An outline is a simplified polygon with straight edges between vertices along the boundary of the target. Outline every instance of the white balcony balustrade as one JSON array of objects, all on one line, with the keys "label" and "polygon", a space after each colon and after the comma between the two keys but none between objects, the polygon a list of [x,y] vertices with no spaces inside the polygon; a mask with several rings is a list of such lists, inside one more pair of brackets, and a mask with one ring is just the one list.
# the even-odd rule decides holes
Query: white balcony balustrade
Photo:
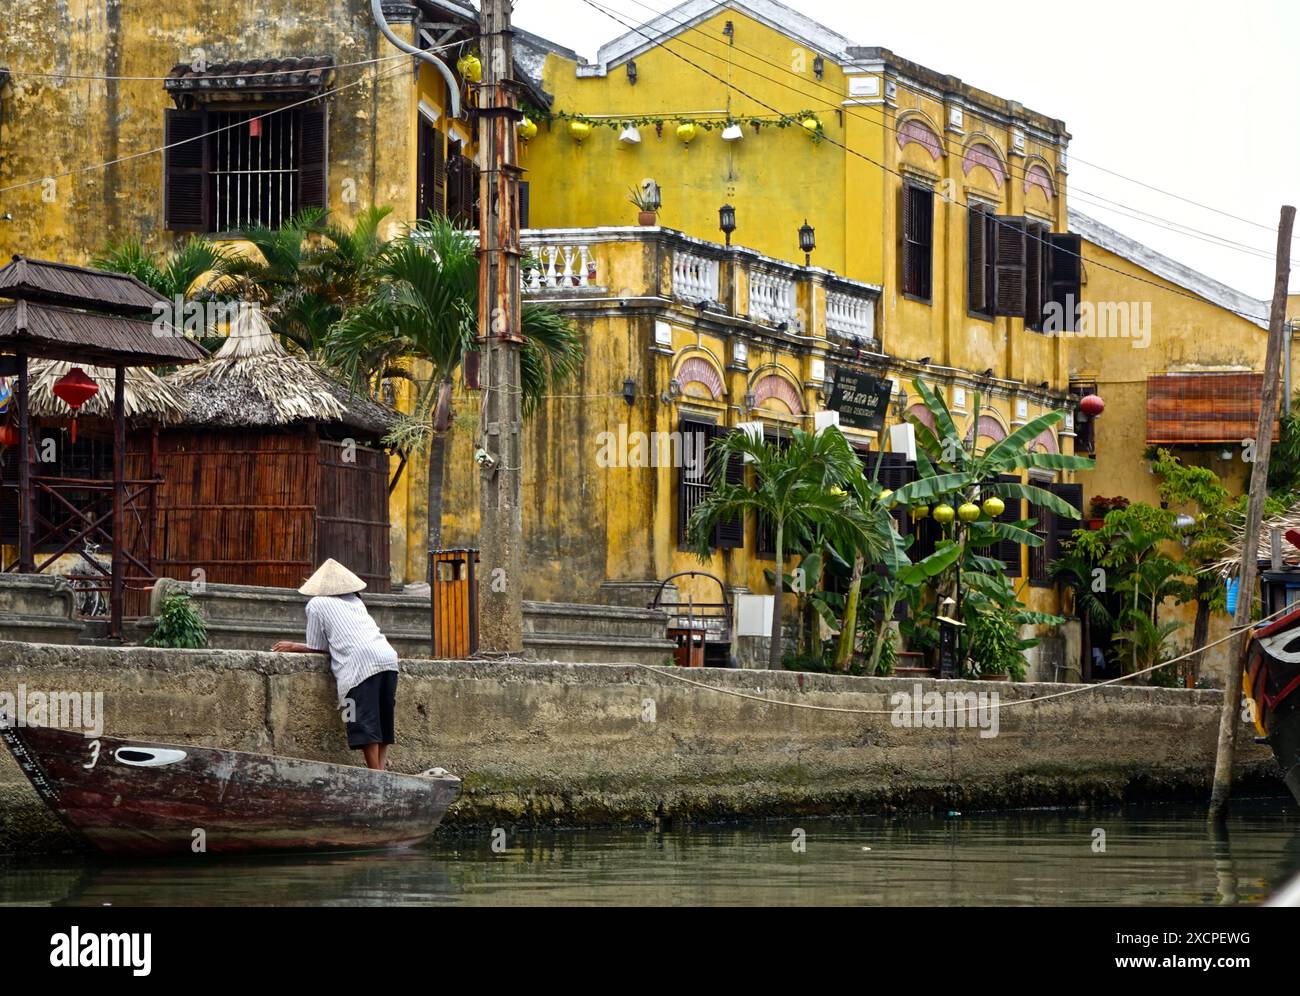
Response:
[{"label": "white balcony balustrade", "polygon": [[826,297],[826,328],[830,331],[865,340],[874,340],[874,301],[869,298],[839,291],[829,290]]},{"label": "white balcony balustrade", "polygon": [[558,290],[597,286],[599,278],[597,263],[590,246],[586,244],[559,244],[529,245],[524,246],[529,255],[521,264],[521,282],[525,293],[535,294]]},{"label": "white balcony balustrade", "polygon": [[678,250],[673,253],[672,278],[672,294],[676,299],[693,303],[704,301],[712,303],[719,301],[719,281],[720,265],[718,260],[699,256],[689,252]]},{"label": "white balcony balustrade", "polygon": [[789,328],[802,331],[803,323],[798,309],[796,284],[793,279],[752,269],[749,274],[749,316],[752,320],[765,322],[775,325],[785,324]]}]

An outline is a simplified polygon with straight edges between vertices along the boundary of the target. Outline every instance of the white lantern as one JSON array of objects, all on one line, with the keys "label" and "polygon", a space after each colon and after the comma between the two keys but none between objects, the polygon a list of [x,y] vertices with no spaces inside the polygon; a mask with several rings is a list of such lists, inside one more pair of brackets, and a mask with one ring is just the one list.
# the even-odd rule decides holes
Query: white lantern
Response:
[{"label": "white lantern", "polygon": [[732,142],[740,141],[743,137],[743,130],[739,124],[733,123],[726,126],[720,137],[725,141]]},{"label": "white lantern", "polygon": [[619,141],[626,145],[635,145],[640,144],[641,138],[638,129],[632,125],[628,125],[622,131],[619,136]]}]

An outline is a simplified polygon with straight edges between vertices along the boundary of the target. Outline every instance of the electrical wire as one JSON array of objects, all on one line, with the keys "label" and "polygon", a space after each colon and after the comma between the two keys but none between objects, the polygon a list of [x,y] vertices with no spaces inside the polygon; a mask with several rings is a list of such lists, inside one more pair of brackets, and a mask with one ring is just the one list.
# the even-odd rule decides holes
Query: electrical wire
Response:
[{"label": "electrical wire", "polygon": [[[1071,161],[1080,163],[1156,192],[1184,202],[1275,234],[1276,231],[1274,227],[1224,211],[1172,192],[1168,191],[1083,159],[1071,153]],[[757,60],[804,82],[806,77],[780,64],[765,58],[759,53],[746,47],[730,42],[725,44],[725,49],[734,49],[743,52]],[[640,0],[629,1],[657,16],[675,20],[676,25],[699,34],[702,38],[713,38],[700,30],[699,25],[675,19],[671,11],[661,11]],[[921,96],[934,97],[929,93],[921,88],[902,80],[894,80],[896,84],[904,89]],[[842,100],[842,95],[836,90],[817,81],[809,81],[819,88],[834,95],[837,101]],[[756,73],[743,65],[739,67],[761,78],[793,90],[789,85]],[[876,123],[888,130],[897,132],[896,128],[885,121],[883,111],[878,111],[881,115],[881,120]],[[701,53],[717,58],[718,53],[708,51],[688,42],[683,42]],[[1071,186],[1072,191],[1078,190],[1102,200],[1110,200],[1100,195]],[[1137,209],[1118,201],[1109,202],[1135,210]],[[1007,162],[1008,171],[1014,172],[1014,167]],[[803,91],[793,91],[805,96],[811,96]],[[1293,236],[1294,241],[1300,242],[1300,235]],[[1176,224],[1181,224],[1171,219],[1161,219]],[[837,103],[833,109],[843,110]],[[721,47],[724,43],[714,39]],[[847,111],[845,113],[856,117],[858,116]],[[1021,178],[1025,178],[1025,173],[1021,172]],[[607,16],[614,16],[607,10]],[[645,37],[644,33],[634,28]],[[1274,258],[1270,252],[1269,257]],[[1248,247],[1254,249],[1259,247]],[[679,36],[676,40],[681,40]]]},{"label": "electrical wire", "polygon": [[[778,115],[791,123],[796,123],[794,119],[735,84],[729,82],[661,42],[646,34],[638,27],[624,21],[617,15],[593,0],[581,0],[587,5],[643,36],[654,46],[660,48],[718,82],[734,90],[758,105]],[[1082,263],[1113,272],[1122,277],[1157,288],[1167,293],[1200,302],[1205,300],[1197,295],[1172,288],[1160,283],[1124,271],[1097,261],[1086,260],[1083,255],[1057,246],[1056,251],[1078,258]],[[885,172],[905,179],[902,173],[878,162],[865,154],[823,134],[821,139]],[[1224,307],[1224,310],[1255,322],[1267,325],[1271,319]],[[985,217],[1001,227],[1014,228],[1014,223],[1000,219],[997,215],[986,213]],[[974,213],[969,205],[951,201],[958,208]],[[1030,235],[1043,244],[1047,245],[1046,241]]]},{"label": "electrical wire", "polygon": [[41,184],[53,179],[60,179],[107,168],[160,153],[231,129],[244,127],[248,121],[259,120],[286,110],[323,100],[327,97],[367,82],[376,82],[406,71],[406,67],[402,66],[387,71],[370,73],[356,80],[325,91],[317,95],[283,105],[243,120],[171,143],[104,162],[70,169],[44,177],[19,182],[0,187],[0,194]]}]

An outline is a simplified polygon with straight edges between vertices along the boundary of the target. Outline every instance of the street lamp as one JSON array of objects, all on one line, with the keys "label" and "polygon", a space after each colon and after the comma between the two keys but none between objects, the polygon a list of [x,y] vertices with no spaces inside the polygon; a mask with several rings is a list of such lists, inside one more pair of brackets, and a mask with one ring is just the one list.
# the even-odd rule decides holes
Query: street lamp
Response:
[{"label": "street lamp", "polygon": [[800,249],[805,253],[805,266],[810,265],[810,254],[816,248],[815,235],[815,231],[805,218],[804,224],[800,228],[798,232]]},{"label": "street lamp", "polygon": [[729,204],[725,204],[719,208],[719,222],[720,230],[724,233],[726,246],[730,248],[731,242],[731,237],[736,228],[736,212],[734,207]]}]

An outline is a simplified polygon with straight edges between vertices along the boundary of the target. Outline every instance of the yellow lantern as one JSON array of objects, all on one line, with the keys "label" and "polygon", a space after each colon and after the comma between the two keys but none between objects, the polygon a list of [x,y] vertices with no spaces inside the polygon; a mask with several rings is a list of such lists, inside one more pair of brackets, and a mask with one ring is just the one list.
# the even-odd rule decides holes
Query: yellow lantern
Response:
[{"label": "yellow lantern", "polygon": [[927,505],[913,506],[910,511],[911,518],[914,520],[918,520],[926,518],[930,513],[929,507]]},{"label": "yellow lantern", "polygon": [[482,78],[482,65],[480,59],[475,55],[470,53],[461,57],[457,62],[457,68],[462,78],[471,83],[479,83]]},{"label": "yellow lantern", "polygon": [[1005,504],[1002,499],[996,496],[991,496],[982,502],[982,511],[990,518],[996,518],[1002,514],[1005,510]]},{"label": "yellow lantern", "polygon": [[685,122],[677,126],[675,133],[677,138],[685,145],[689,145],[697,136],[697,126],[691,122]]},{"label": "yellow lantern", "polygon": [[517,133],[520,140],[526,142],[530,141],[535,138],[538,132],[538,125],[525,115],[517,124]]},{"label": "yellow lantern", "polygon": [[932,514],[935,521],[941,524],[947,524],[952,522],[955,516],[955,512],[951,505],[945,504],[938,504],[934,509]]},{"label": "yellow lantern", "polygon": [[965,502],[958,508],[957,513],[963,522],[969,523],[978,520],[980,516],[980,507],[972,502]]},{"label": "yellow lantern", "polygon": [[879,495],[879,500],[881,504],[887,503],[894,493],[891,489],[883,489]]},{"label": "yellow lantern", "polygon": [[583,142],[592,133],[592,127],[589,123],[579,120],[574,120],[569,123],[569,131],[572,138],[579,143]]},{"label": "yellow lantern", "polygon": [[811,139],[816,139],[820,137],[821,133],[821,125],[817,118],[810,116],[803,119],[800,123],[802,127]]}]

